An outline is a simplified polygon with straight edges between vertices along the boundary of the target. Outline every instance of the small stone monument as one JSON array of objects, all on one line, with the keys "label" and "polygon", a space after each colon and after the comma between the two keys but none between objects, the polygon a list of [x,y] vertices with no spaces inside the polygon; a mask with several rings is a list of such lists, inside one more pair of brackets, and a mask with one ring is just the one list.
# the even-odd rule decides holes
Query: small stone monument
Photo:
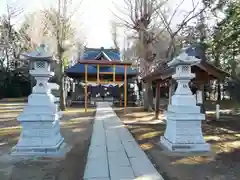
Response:
[{"label": "small stone monument", "polygon": [[200,59],[193,56],[188,55],[186,52],[182,52],[180,55],[167,64],[170,66],[176,67],[176,71],[172,78],[176,80],[178,85],[176,90],[172,98],[172,103],[168,105],[168,108],[165,115],[167,121],[165,133],[161,138],[160,143],[169,150],[173,152],[205,152],[210,151],[210,145],[206,143],[202,134],[201,123],[202,120],[205,120],[205,114],[200,114],[200,107],[196,105],[196,98],[192,93],[188,85],[191,79],[195,78],[195,74],[191,74],[191,66],[195,64],[200,62]]},{"label": "small stone monument", "polygon": [[12,155],[15,156],[63,156],[67,149],[63,138],[60,133],[60,127],[59,120],[61,116],[61,113],[58,109],[58,105],[59,104],[55,103],[56,99],[51,93],[51,89],[48,83],[49,78],[55,74],[50,71],[50,64],[52,60],[52,56],[48,55],[45,50],[45,46],[41,45],[39,49],[35,53],[25,54],[34,64],[34,69],[30,70],[30,74],[36,79],[37,83],[33,89],[32,93],[28,98],[28,102],[23,111],[18,117],[17,120],[21,122],[22,130],[19,140],[17,144],[13,149]]},{"label": "small stone monument", "polygon": [[134,82],[134,94],[136,97],[136,102],[135,103],[136,105],[140,105],[140,98],[139,93],[139,89],[136,79]]}]

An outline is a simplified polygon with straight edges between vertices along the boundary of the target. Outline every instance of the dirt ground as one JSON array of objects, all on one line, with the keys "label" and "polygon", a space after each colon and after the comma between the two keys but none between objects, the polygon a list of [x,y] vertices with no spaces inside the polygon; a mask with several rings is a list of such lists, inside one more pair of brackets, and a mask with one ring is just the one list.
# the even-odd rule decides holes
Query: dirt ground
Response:
[{"label": "dirt ground", "polygon": [[[239,115],[232,115],[228,114],[222,115],[220,121],[214,121],[213,115],[208,115],[207,117],[208,121],[203,121],[202,128],[206,141],[211,144],[212,152],[208,154],[193,154],[189,156],[180,156],[172,155],[158,145],[160,137],[164,135],[165,125],[163,121],[158,121],[154,120],[154,113],[144,112],[142,108],[132,107],[134,108],[128,108],[127,112],[124,116],[124,111],[116,107],[115,111],[130,131],[156,167],[165,180],[240,180],[240,126]],[[151,124],[147,122],[154,122],[158,124]],[[160,118],[164,117],[161,113]]]},{"label": "dirt ground", "polygon": [[61,121],[61,132],[67,144],[73,148],[66,154],[65,158],[48,158],[34,159],[15,162],[13,164],[11,157],[9,153],[12,147],[16,144],[19,137],[20,132],[21,128],[19,124],[16,120],[17,115],[21,112],[23,107],[23,103],[16,103],[12,102],[10,103],[0,103],[0,174],[0,180],[81,180],[83,176],[88,149],[92,132],[92,128],[93,118],[95,114],[95,109],[90,109],[89,112],[85,113],[83,108],[68,108],[64,113],[63,119]]}]

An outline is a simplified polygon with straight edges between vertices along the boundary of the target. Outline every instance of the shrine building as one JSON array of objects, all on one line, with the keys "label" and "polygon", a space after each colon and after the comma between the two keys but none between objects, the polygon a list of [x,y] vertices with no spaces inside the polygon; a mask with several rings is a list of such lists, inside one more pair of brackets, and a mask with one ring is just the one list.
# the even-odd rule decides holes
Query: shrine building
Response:
[{"label": "shrine building", "polygon": [[[102,47],[100,48],[91,48],[85,47],[83,56],[79,60],[76,64],[66,70],[65,72],[68,77],[75,79],[76,82],[81,83],[87,84],[87,90],[85,90],[85,94],[89,94],[93,97],[116,97],[120,98],[121,94],[121,89],[125,83],[126,85],[125,90],[128,91],[128,85],[137,74],[137,70],[132,67],[132,62],[125,62],[121,60],[120,53],[119,49],[106,49]],[[129,92],[126,92],[128,99],[129,101]],[[84,94],[84,92],[80,92],[80,94]]]},{"label": "shrine building", "polygon": [[[204,93],[204,86],[210,83],[210,81],[215,80],[219,80],[223,82],[225,78],[229,76],[229,74],[219,68],[215,66],[211,63],[208,60],[205,53],[204,47],[199,44],[194,44],[196,45],[191,46],[184,51],[190,56],[194,56],[202,61],[196,64],[191,67],[191,72],[195,74],[195,78],[191,80],[190,87],[195,87],[195,90],[201,92],[201,97],[197,97],[197,103],[199,98],[203,102],[198,102],[203,105],[204,98],[205,100]],[[172,77],[176,70],[176,67],[167,65],[167,62],[163,62],[158,65],[158,66],[153,72],[148,74],[147,76],[143,77],[143,81],[147,82],[151,82],[156,85],[156,98],[155,109],[156,117],[158,117],[159,111],[159,103],[162,90],[168,89],[169,104],[171,104],[171,96],[173,95],[176,88],[177,84]]]}]

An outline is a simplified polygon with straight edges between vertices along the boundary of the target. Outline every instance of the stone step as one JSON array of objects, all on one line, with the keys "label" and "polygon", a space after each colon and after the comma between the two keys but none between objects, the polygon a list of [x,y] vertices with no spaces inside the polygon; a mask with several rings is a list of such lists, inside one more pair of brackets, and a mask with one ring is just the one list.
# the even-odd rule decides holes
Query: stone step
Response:
[{"label": "stone step", "polygon": [[205,120],[205,114],[195,113],[177,113],[168,111],[164,113],[165,116],[167,120],[176,120],[191,121],[198,121]]},{"label": "stone step", "polygon": [[167,110],[171,112],[180,113],[200,113],[200,107],[198,106],[180,106],[172,105],[168,105],[168,106]]}]

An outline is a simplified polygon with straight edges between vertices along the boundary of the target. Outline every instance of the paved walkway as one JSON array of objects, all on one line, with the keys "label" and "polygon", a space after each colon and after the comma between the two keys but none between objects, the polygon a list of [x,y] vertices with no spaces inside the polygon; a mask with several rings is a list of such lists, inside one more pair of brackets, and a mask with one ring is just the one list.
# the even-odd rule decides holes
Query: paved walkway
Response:
[{"label": "paved walkway", "polygon": [[139,146],[128,130],[124,127],[121,121],[107,102],[98,102],[97,105],[97,110],[94,124],[92,137],[91,142],[89,149],[87,163],[84,175],[84,180],[134,180],[132,179],[141,180],[164,180],[161,176],[156,170],[146,155]]}]

